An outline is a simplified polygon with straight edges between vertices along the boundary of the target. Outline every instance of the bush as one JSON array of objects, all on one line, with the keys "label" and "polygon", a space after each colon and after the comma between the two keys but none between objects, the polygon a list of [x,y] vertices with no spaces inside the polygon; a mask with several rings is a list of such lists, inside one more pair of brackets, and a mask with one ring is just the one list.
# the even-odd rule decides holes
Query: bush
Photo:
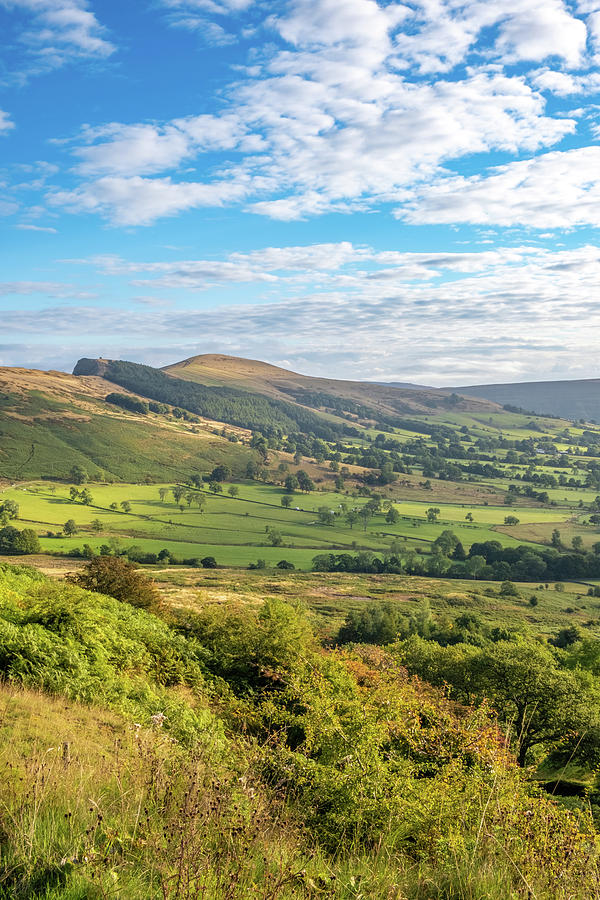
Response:
[{"label": "bush", "polygon": [[214,557],[208,556],[201,559],[200,563],[203,568],[207,568],[213,569],[217,567],[217,563]]},{"label": "bush", "polygon": [[108,595],[136,607],[146,609],[157,609],[160,605],[160,597],[153,581],[143,574],[131,563],[120,557],[108,556],[98,556],[91,560],[83,572],[67,576],[68,581],[88,590]]}]

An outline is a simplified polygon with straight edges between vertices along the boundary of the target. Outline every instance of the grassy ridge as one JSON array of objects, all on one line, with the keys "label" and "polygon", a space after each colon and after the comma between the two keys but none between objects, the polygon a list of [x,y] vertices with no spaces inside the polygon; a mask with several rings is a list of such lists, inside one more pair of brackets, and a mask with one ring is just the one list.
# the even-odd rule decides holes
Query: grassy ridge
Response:
[{"label": "grassy ridge", "polygon": [[93,479],[139,480],[147,477],[153,480],[182,478],[209,470],[223,461],[234,471],[243,472],[247,462],[253,455],[250,451],[204,430],[170,422],[161,416],[143,417],[123,413],[117,416],[100,400],[94,400],[94,406],[90,409],[90,398],[81,397],[79,406],[58,401],[44,392],[30,392],[24,395],[12,395],[0,407],[0,476],[9,479],[40,477],[66,479],[73,465],[83,465]]}]

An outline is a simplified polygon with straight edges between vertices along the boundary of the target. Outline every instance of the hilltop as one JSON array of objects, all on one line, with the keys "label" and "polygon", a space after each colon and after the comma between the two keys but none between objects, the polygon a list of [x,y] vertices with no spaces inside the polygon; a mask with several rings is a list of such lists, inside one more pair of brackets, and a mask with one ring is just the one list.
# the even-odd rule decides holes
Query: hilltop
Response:
[{"label": "hilltop", "polygon": [[218,354],[205,354],[192,357],[164,368],[165,372],[175,377],[205,385],[233,387],[310,406],[337,408],[340,400],[349,400],[385,415],[430,414],[450,408],[474,412],[498,411],[497,403],[475,398],[452,396],[452,392],[418,386],[401,386],[368,382],[343,380],[303,375],[259,361]]}]

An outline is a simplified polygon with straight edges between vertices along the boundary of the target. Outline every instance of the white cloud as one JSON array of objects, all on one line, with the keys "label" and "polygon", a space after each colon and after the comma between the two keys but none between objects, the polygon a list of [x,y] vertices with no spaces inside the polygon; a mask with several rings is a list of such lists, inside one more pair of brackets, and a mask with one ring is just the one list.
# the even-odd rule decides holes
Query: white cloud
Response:
[{"label": "white cloud", "polygon": [[78,286],[54,282],[18,281],[13,282],[0,282],[0,296],[7,296],[16,295],[20,296],[39,295],[64,299],[68,298],[81,299],[90,299],[97,295],[88,291],[81,290]]},{"label": "white cloud", "polygon": [[[292,0],[283,13],[270,15],[264,24],[278,36],[279,48],[266,49],[220,99],[222,112],[176,119],[168,122],[114,123],[84,131],[73,151],[82,183],[71,190],[55,191],[50,202],[78,211],[98,212],[117,225],[143,225],[202,206],[245,203],[250,211],[285,221],[333,211],[347,213],[384,203],[409,204],[410,216],[421,185],[434,181],[433,191],[453,190],[452,165],[477,153],[537,154],[575,133],[582,110],[549,114],[543,90],[562,96],[600,89],[598,73],[563,71],[584,62],[587,34],[585,21],[575,16],[563,0],[513,0],[509,7],[483,0],[418,0],[410,6],[396,2],[381,4],[372,0]],[[247,1],[168,0],[168,10],[214,16],[244,11]],[[529,74],[509,69],[512,63],[534,62],[538,68]],[[566,166],[577,159],[564,157]]]},{"label": "white cloud", "polygon": [[532,159],[514,162],[495,168],[489,175],[461,176],[441,178],[430,184],[417,189],[407,204],[396,210],[396,216],[414,224],[439,223],[465,223],[503,226],[522,225],[543,229],[556,228],[568,228],[585,225],[600,226],[600,146],[592,146],[566,151],[553,151]]},{"label": "white cloud", "polygon": [[21,230],[37,232],[53,234],[57,234],[57,229],[51,227],[47,227],[39,226],[32,224],[21,223],[14,226],[18,229]]},{"label": "white cloud", "polygon": [[105,30],[93,12],[89,10],[87,0],[0,0],[0,5],[6,9],[19,12],[27,18],[27,24],[23,24],[19,33],[19,39],[29,50],[35,59],[34,71],[56,68],[71,60],[79,58],[103,59],[111,55],[117,49],[105,36]]},{"label": "white cloud", "polygon": [[7,112],[0,110],[0,135],[9,131],[15,127],[14,123]]}]

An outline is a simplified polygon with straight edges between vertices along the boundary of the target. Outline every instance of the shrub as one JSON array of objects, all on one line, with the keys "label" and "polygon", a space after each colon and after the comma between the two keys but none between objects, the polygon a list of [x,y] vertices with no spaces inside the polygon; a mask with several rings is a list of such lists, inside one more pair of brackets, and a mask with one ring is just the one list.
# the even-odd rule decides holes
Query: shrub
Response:
[{"label": "shrub", "polygon": [[120,557],[108,556],[98,556],[91,560],[83,572],[66,577],[70,582],[88,590],[108,595],[139,608],[150,609],[157,609],[160,605],[160,596],[152,580],[139,571],[133,564]]}]

